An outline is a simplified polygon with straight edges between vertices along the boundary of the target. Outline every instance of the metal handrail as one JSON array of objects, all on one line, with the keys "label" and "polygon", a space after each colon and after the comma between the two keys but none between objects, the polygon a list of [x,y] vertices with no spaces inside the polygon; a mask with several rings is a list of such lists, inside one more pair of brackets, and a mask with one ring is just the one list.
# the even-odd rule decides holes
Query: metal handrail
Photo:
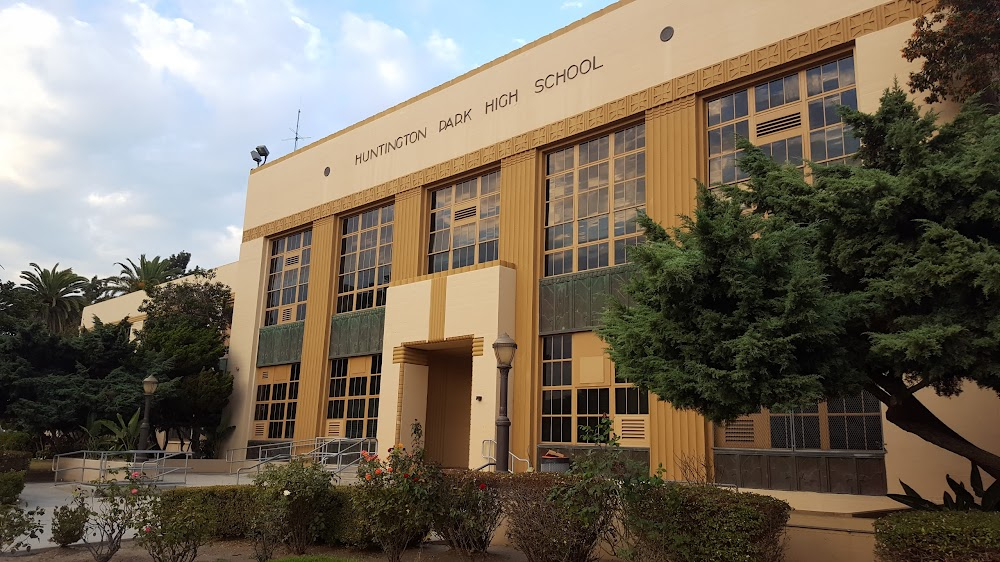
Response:
[{"label": "metal handrail", "polygon": [[264,465],[283,460],[291,460],[291,455],[279,455],[275,457],[270,457],[261,461],[250,467],[243,467],[237,470],[236,474],[237,476],[236,484],[239,485],[240,475],[256,468],[258,476],[260,473],[260,467]]},{"label": "metal handrail", "polygon": [[[229,449],[226,455],[226,460],[230,467],[229,473],[233,475],[233,465],[237,463],[244,463],[251,460],[264,460],[285,454],[294,456],[295,450],[308,447],[312,450],[316,448],[322,442],[326,441],[328,438],[315,437],[306,439],[291,441],[284,441],[260,444],[246,447]],[[244,451],[243,459],[237,460],[235,454],[240,451]],[[257,452],[255,458],[249,458],[249,452],[253,450]]]},{"label": "metal handrail", "polygon": [[[125,470],[129,472],[140,472],[142,480],[153,482],[166,482],[166,476],[178,473],[183,474],[182,483],[187,484],[187,474],[190,470],[190,460],[193,454],[189,451],[137,450],[113,451],[81,450],[68,453],[56,454],[51,461],[55,484],[60,484],[60,474],[70,471],[79,470],[81,475],[79,480],[65,480],[61,483],[89,484],[82,479],[88,470],[97,470],[98,482],[106,480],[108,475],[119,470]],[[165,462],[179,457],[184,459],[184,466],[167,468]],[[61,461],[79,457],[81,465],[72,467],[60,466]],[[110,467],[110,462],[122,457],[124,466]],[[97,466],[88,466],[89,461],[96,461]]]},{"label": "metal handrail", "polygon": [[[362,452],[378,452],[378,439],[370,438],[331,438],[306,455],[329,471],[337,475],[352,467],[357,466],[362,458]],[[344,457],[357,455],[345,464]],[[336,460],[336,466],[330,469],[331,460]],[[337,450],[332,451],[328,450],[335,445]]]},{"label": "metal handrail", "polygon": [[[477,471],[492,465],[495,471],[495,465],[497,460],[495,451],[496,443],[493,439],[486,439],[482,441],[481,453],[483,458],[489,462],[476,469]],[[522,462],[526,464],[526,471],[531,472],[534,470],[529,459],[518,457],[513,452],[509,452],[510,460],[513,461],[510,466],[513,466],[514,462]]]}]

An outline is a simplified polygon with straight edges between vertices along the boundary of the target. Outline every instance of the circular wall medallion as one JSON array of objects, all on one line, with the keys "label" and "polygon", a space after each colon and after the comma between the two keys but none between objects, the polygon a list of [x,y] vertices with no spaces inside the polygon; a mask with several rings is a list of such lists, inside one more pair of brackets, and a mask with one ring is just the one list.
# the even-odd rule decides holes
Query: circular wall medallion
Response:
[{"label": "circular wall medallion", "polygon": [[670,41],[674,34],[674,27],[668,26],[661,30],[660,35],[660,41],[665,42]]},{"label": "circular wall medallion", "polygon": [[326,167],[324,170],[324,176],[329,176],[331,172],[331,168],[330,167]]}]

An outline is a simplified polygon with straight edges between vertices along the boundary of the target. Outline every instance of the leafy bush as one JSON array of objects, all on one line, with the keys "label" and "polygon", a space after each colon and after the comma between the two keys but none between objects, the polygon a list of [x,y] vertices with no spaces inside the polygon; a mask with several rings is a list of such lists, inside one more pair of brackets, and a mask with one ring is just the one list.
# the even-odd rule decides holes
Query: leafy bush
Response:
[{"label": "leafy bush", "polygon": [[275,498],[273,492],[262,486],[251,486],[253,502],[253,514],[250,518],[247,533],[247,537],[251,540],[255,561],[260,562],[266,562],[272,559],[277,548],[288,536],[287,525],[288,511],[281,498]]},{"label": "leafy bush", "polygon": [[137,542],[146,549],[155,562],[193,562],[200,546],[208,542],[212,534],[211,524],[206,512],[200,509],[198,503],[191,501],[171,502],[167,504],[154,497],[148,513],[137,532]]},{"label": "leafy bush", "polygon": [[655,480],[645,483],[634,483],[624,495],[624,526],[635,543],[635,556],[642,561],[711,562],[721,560],[741,560],[749,562],[777,562],[783,559],[783,532],[791,510],[786,502],[767,496],[733,491],[710,486],[665,483]]},{"label": "leafy bush", "polygon": [[502,512],[500,500],[500,490],[490,478],[479,472],[462,471],[443,474],[439,488],[435,491],[433,521],[433,527],[454,548],[471,557],[476,554],[486,552],[499,525]]},{"label": "leafy bush", "polygon": [[398,562],[407,547],[422,540],[429,532],[432,523],[434,504],[434,490],[437,489],[440,472],[433,464],[426,461],[421,443],[422,431],[418,423],[412,427],[415,445],[413,453],[408,452],[400,444],[390,450],[388,458],[384,461],[365,452],[359,468],[358,489],[354,498],[364,524],[389,561]]},{"label": "leafy bush", "polygon": [[901,481],[905,494],[887,494],[890,498],[911,508],[927,511],[975,511],[1000,512],[1000,480],[995,481],[988,489],[984,488],[979,466],[972,462],[970,481],[973,491],[969,492],[966,488],[964,482],[960,483],[952,479],[950,475],[946,475],[946,481],[955,494],[954,496],[947,492],[943,494],[944,504],[937,504],[920,496],[915,490]]},{"label": "leafy bush", "polygon": [[345,546],[361,550],[370,550],[379,548],[365,522],[359,500],[360,496],[360,488],[356,486],[338,486],[331,489],[332,497],[327,509],[323,514],[326,522],[320,539],[324,544],[336,546]]},{"label": "leafy bush", "polygon": [[29,469],[32,456],[30,452],[22,451],[6,451],[0,450],[0,473],[12,471],[26,471]]},{"label": "leafy bush", "polygon": [[501,480],[503,488],[501,496],[507,519],[507,535],[514,546],[523,553],[529,562],[561,561],[566,562],[585,562],[597,559],[596,550],[602,535],[610,525],[612,513],[608,505],[593,505],[589,502],[594,498],[588,494],[572,497],[570,490],[582,484],[579,476],[545,473],[512,475]]},{"label": "leafy bush", "polygon": [[84,497],[78,494],[70,505],[56,507],[53,513],[51,530],[52,534],[50,541],[64,547],[82,540],[85,534],[90,512],[85,503]]},{"label": "leafy bush", "polygon": [[9,506],[0,505],[0,553],[9,553],[24,549],[30,551],[31,546],[27,543],[28,539],[37,539],[42,528],[38,518],[44,514],[44,510],[38,508],[30,511],[26,511],[18,506],[9,505]]},{"label": "leafy bush", "polygon": [[875,521],[876,555],[883,562],[920,562],[925,561],[948,562],[1000,562],[1000,514],[976,512],[942,512],[908,511],[886,516]]},{"label": "leafy bush", "polygon": [[223,485],[194,488],[179,488],[162,492],[160,500],[164,506],[179,505],[191,502],[206,514],[211,522],[210,528],[214,539],[223,540],[234,540],[246,537],[249,529],[250,517],[254,511],[254,490],[252,486]]},{"label": "leafy bush", "polygon": [[96,562],[108,562],[120,549],[123,536],[130,529],[136,529],[139,521],[143,521],[148,517],[152,497],[155,492],[152,486],[142,483],[139,472],[132,472],[125,481],[107,480],[95,482],[96,509],[90,511],[84,542]]},{"label": "leafy bush", "polygon": [[25,481],[26,471],[13,471],[9,472],[0,473],[0,505],[12,504],[16,503],[19,496],[25,486]]},{"label": "leafy bush", "polygon": [[29,452],[34,450],[32,443],[31,435],[25,432],[18,432],[0,432],[0,451],[25,451]]},{"label": "leafy bush", "polygon": [[320,465],[307,463],[298,458],[285,465],[268,465],[255,480],[255,486],[262,488],[258,493],[270,496],[272,501],[279,502],[285,513],[285,541],[289,549],[296,554],[304,554],[308,546],[314,543],[322,531],[324,520],[322,516],[327,501],[330,497],[331,477]]}]

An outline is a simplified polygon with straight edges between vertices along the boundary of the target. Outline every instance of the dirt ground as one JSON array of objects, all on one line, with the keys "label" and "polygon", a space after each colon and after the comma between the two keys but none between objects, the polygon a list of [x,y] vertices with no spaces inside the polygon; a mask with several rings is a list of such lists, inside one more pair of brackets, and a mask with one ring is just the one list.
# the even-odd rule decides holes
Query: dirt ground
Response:
[{"label": "dirt ground", "polygon": [[[253,552],[250,543],[243,541],[220,541],[201,547],[196,562],[247,562],[253,560]],[[29,552],[20,552],[9,556],[24,562],[92,562],[92,557],[85,547],[80,544],[65,548],[54,547],[39,548],[35,547]],[[428,545],[421,548],[409,549],[402,559],[407,562],[427,561],[432,562],[456,562],[467,560],[443,545]],[[353,561],[368,561],[385,560],[379,552],[359,552],[346,549],[315,546],[308,550],[308,555],[326,555]],[[131,541],[124,541],[121,550],[113,557],[113,562],[148,562],[152,559],[143,548]],[[480,559],[489,562],[524,562],[524,556],[509,547],[491,547],[489,556]],[[275,554],[276,558],[285,558],[293,555],[280,548]]]}]

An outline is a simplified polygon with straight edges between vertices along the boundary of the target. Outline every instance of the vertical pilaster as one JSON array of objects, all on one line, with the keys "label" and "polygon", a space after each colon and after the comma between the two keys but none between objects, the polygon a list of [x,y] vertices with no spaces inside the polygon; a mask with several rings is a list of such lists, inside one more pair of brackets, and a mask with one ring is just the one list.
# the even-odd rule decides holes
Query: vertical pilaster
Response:
[{"label": "vertical pilaster", "polygon": [[[501,201],[499,257],[501,261],[516,265],[515,294],[515,333],[511,334],[518,346],[510,376],[510,383],[511,452],[520,457],[526,456],[535,464],[535,449],[540,437],[540,367],[538,337],[538,282],[540,274],[542,220],[541,205],[541,187],[539,183],[537,150],[530,150],[504,159],[501,164]],[[493,342],[486,341],[485,346],[491,346]]]},{"label": "vertical pilaster", "polygon": [[301,375],[294,438],[298,440],[324,435],[324,428],[328,373],[328,351],[335,280],[334,260],[336,237],[336,219],[332,215],[313,222],[313,238],[310,269],[309,292],[301,358]]},{"label": "vertical pilaster", "polygon": [[398,194],[395,200],[395,223],[393,261],[393,270],[392,275],[394,280],[410,279],[423,273],[423,265],[427,258],[427,250],[425,243],[429,231],[428,226],[429,219],[423,205],[423,189],[418,187]]},{"label": "vertical pilaster", "polygon": [[[680,225],[678,217],[682,215],[691,216],[695,210],[697,189],[696,180],[700,175],[703,147],[702,129],[699,125],[696,96],[691,95],[648,110],[646,114],[647,166],[647,213],[655,220],[667,228]],[[670,404],[650,396],[650,467],[664,466],[669,479],[682,479],[681,469],[686,465],[694,466],[711,460],[711,427],[703,417],[693,412],[677,410]]]}]

